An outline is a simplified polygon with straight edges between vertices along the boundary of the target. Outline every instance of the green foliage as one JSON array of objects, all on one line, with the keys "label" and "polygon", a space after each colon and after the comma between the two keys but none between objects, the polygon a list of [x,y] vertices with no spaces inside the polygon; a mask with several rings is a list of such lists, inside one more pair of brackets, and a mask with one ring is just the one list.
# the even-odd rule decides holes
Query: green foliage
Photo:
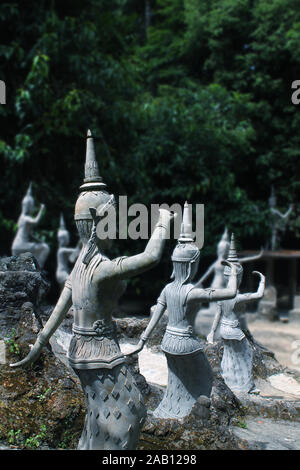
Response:
[{"label": "green foliage", "polygon": [[5,338],[5,343],[8,345],[9,351],[10,352],[16,355],[19,355],[20,353],[20,349],[19,345],[15,342],[16,332],[14,328],[13,328],[10,333],[9,337]]},{"label": "green foliage", "polygon": [[[0,107],[0,167],[2,178],[0,197],[5,202],[0,213],[0,242],[4,253],[8,254],[19,214],[21,200],[31,180],[35,199],[46,204],[46,212],[40,224],[38,236],[51,244],[52,254],[46,269],[55,270],[56,233],[62,211],[76,244],[76,234],[73,219],[74,204],[83,175],[86,129],[91,128],[102,175],[112,193],[129,196],[129,202],[182,204],[186,201],[205,204],[205,255],[212,255],[225,224],[235,232],[241,247],[253,248],[264,244],[269,236],[267,205],[271,184],[275,184],[278,204],[284,208],[299,197],[300,183],[297,175],[300,119],[299,110],[291,104],[291,82],[300,77],[300,11],[295,0],[151,0],[151,25],[147,28],[145,17],[145,2],[134,0],[77,0],[61,2],[29,0],[25,10],[19,2],[0,4],[0,78],[7,83],[7,104]],[[150,283],[148,276],[130,282],[134,293],[146,292],[155,297],[170,270],[166,254],[160,279]],[[285,243],[293,247],[299,234],[299,215],[297,207],[289,221],[289,237]],[[137,253],[145,244],[126,241],[115,244],[114,255]]]}]

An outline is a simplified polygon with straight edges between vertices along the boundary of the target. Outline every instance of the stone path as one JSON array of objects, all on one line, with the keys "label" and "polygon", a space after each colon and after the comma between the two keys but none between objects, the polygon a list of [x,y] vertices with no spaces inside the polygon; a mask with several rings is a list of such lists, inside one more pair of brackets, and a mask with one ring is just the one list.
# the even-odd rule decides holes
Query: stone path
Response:
[{"label": "stone path", "polygon": [[255,339],[263,345],[275,353],[276,359],[283,365],[300,372],[300,320],[292,320],[287,323],[283,323],[279,321],[271,322],[267,320],[257,319],[251,322],[251,316],[248,314],[248,326]]},{"label": "stone path", "polygon": [[299,423],[290,421],[266,419],[267,418],[258,418],[248,417],[241,425],[245,425],[247,428],[232,426],[231,428],[235,435],[243,439],[247,440],[248,444],[252,450],[256,449],[267,450],[300,450],[300,440]]}]

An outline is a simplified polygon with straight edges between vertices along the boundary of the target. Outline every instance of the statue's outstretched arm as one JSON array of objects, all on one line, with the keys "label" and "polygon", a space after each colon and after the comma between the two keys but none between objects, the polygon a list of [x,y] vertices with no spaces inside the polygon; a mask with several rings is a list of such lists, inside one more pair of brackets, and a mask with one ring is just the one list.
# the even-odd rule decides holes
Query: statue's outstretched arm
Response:
[{"label": "statue's outstretched arm", "polygon": [[279,210],[272,208],[271,207],[271,212],[276,215],[282,218],[282,219],[286,219],[289,215],[291,212],[293,208],[293,205],[290,205],[289,209],[284,214],[279,211]]},{"label": "statue's outstretched arm", "polygon": [[51,315],[45,325],[43,329],[39,334],[36,341],[28,355],[22,360],[9,366],[13,367],[17,367],[26,365],[36,361],[40,355],[42,349],[48,342],[50,338],[62,321],[69,310],[72,304],[72,292],[70,288],[65,286],[53,311]]},{"label": "statue's outstretched arm", "polygon": [[[113,263],[113,268],[106,272],[106,277],[116,277],[120,279],[126,279],[144,272],[154,267],[160,261],[165,243],[165,241],[169,233],[170,222],[174,217],[172,213],[164,209],[160,209],[159,219],[144,251],[137,255],[121,258],[117,262]],[[103,276],[100,270],[99,276]],[[94,278],[98,275],[95,272]]]},{"label": "statue's outstretched arm", "polygon": [[125,355],[129,356],[137,353],[141,351],[143,348],[146,342],[149,338],[156,327],[158,323],[166,309],[166,305],[164,292],[163,290],[158,300],[156,305],[152,316],[148,325],[146,329],[141,336],[138,344],[136,348],[131,352]]},{"label": "statue's outstretched arm", "polygon": [[228,284],[226,288],[216,289],[206,288],[208,289],[195,288],[191,289],[188,295],[188,300],[210,301],[219,300],[223,300],[230,299],[235,297],[237,292],[237,278],[236,267],[233,263],[226,261],[222,261],[223,266],[224,265],[228,264],[231,268],[231,275],[230,273]]},{"label": "statue's outstretched arm", "polygon": [[207,339],[208,343],[213,343],[214,341],[214,335],[219,323],[222,313],[222,308],[219,302],[217,304],[217,311],[213,321],[212,327],[210,333],[208,334]]},{"label": "statue's outstretched arm", "polygon": [[40,220],[45,206],[43,205],[45,204],[41,204],[40,209],[38,213],[35,217],[26,216],[27,221],[33,224],[37,224]]},{"label": "statue's outstretched arm", "polygon": [[202,285],[208,277],[212,274],[214,270],[215,262],[207,269],[207,270],[199,280],[196,284],[197,287]]},{"label": "statue's outstretched arm", "polygon": [[261,273],[257,271],[253,271],[252,274],[256,274],[260,276],[260,282],[257,291],[254,293],[238,294],[237,297],[237,303],[240,303],[255,300],[261,299],[263,297],[265,286],[265,276]]},{"label": "statue's outstretched arm", "polygon": [[244,263],[256,260],[262,257],[263,253],[264,253],[264,249],[262,247],[260,251],[257,255],[255,255],[251,256],[242,258],[239,258],[239,261],[241,264]]}]

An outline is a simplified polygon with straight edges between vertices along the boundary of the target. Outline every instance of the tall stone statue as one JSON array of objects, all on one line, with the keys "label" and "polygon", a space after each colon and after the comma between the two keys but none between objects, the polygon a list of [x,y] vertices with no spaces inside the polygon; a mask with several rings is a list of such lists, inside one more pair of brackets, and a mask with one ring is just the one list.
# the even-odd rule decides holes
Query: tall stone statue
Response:
[{"label": "tall stone statue", "polygon": [[140,274],[156,266],[161,258],[172,215],[169,211],[161,209],[158,221],[143,253],[128,257],[122,257],[111,260],[108,255],[112,240],[98,238],[97,225],[102,218],[107,207],[112,208],[115,204],[113,195],[109,194],[99,172],[95,156],[93,140],[89,130],[87,138],[87,148],[84,184],[80,187],[81,191],[75,206],[75,221],[83,246],[80,253],[52,314],[39,335],[35,344],[26,358],[12,366],[21,366],[35,361],[53,333],[58,327],[73,303],[74,316],[73,333],[68,353],[69,362],[80,380],[86,400],[87,412],[83,431],[78,446],[82,450],[96,449],[117,450],[135,449],[145,417],[145,409],[142,398],[119,347],[114,323],[112,319],[112,312],[116,307],[119,297],[124,293],[126,279]]},{"label": "tall stone statue", "polygon": [[62,213],[60,219],[60,226],[57,235],[58,241],[57,260],[56,279],[62,289],[70,273],[70,265],[74,264],[79,254],[81,247],[81,242],[74,248],[68,247],[70,240],[70,236],[68,231],[66,228],[64,218]]},{"label": "tall stone statue", "polygon": [[191,221],[188,204],[186,203],[184,209],[183,220],[180,237],[172,255],[173,268],[172,281],[164,288],[159,297],[151,319],[137,346],[129,355],[140,351],[163,315],[167,308],[168,314],[168,324],[162,342],[161,348],[166,356],[168,368],[168,383],[163,399],[153,413],[155,417],[166,418],[181,418],[188,415],[197,399],[202,395],[210,398],[213,377],[212,371],[201,344],[193,330],[193,322],[195,313],[199,308],[199,302],[233,298],[236,294],[237,284],[235,265],[229,262],[223,262],[232,268],[227,288],[217,289],[205,289],[196,287],[193,281],[198,269],[200,252],[193,240]]},{"label": "tall stone statue", "polygon": [[37,260],[40,267],[43,268],[50,251],[48,244],[38,241],[34,241],[34,236],[32,233],[34,226],[38,224],[41,218],[44,208],[44,204],[41,204],[40,209],[36,217],[32,217],[31,214],[34,208],[34,200],[32,194],[32,185],[31,182],[22,203],[22,211],[17,223],[18,229],[12,245],[12,255],[17,255],[26,252],[31,252]]},{"label": "tall stone statue", "polygon": [[274,187],[272,186],[271,190],[271,194],[269,200],[269,204],[271,215],[271,238],[270,247],[272,251],[278,249],[280,244],[280,238],[278,234],[279,231],[284,232],[286,222],[288,217],[293,209],[293,204],[290,205],[288,209],[284,214],[279,211],[276,207],[276,199]]},{"label": "tall stone statue", "polygon": [[[228,387],[234,392],[258,393],[259,391],[256,387],[253,379],[252,366],[252,350],[250,347],[241,322],[244,317],[245,309],[247,302],[262,298],[264,292],[265,278],[261,273],[254,271],[252,273],[260,276],[260,281],[258,289],[256,293],[252,293],[240,294],[238,291],[235,297],[229,300],[223,300],[217,303],[218,309],[211,330],[207,338],[208,342],[213,343],[214,339],[214,335],[218,325],[220,322],[220,336],[223,342],[224,349],[221,364],[221,373]],[[238,288],[242,280],[243,269],[240,263],[236,253],[234,238],[232,233],[229,255],[227,261],[236,266],[238,278]],[[224,275],[229,282],[231,273],[231,269],[226,266],[224,269]]]}]

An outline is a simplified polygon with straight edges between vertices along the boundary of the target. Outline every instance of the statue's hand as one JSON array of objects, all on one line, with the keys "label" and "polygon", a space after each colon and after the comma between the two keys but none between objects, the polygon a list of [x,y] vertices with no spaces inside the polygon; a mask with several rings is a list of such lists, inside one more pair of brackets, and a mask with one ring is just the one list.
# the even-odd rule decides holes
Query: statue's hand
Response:
[{"label": "statue's hand", "polygon": [[160,209],[159,210],[159,223],[161,223],[166,226],[169,226],[170,222],[177,217],[177,213],[174,213],[168,210],[162,208]]},{"label": "statue's hand", "polygon": [[14,368],[22,366],[27,365],[36,361],[40,355],[42,350],[43,346],[37,341],[33,346],[31,350],[27,356],[22,360],[16,363],[14,363],[10,364],[10,367]]},{"label": "statue's hand", "polygon": [[236,275],[237,273],[237,268],[235,264],[231,262],[227,261],[229,260],[224,260],[220,262],[222,263],[221,264],[225,266],[227,265],[228,266],[231,268],[231,275]]},{"label": "statue's hand", "polygon": [[265,276],[261,273],[257,271],[252,271],[252,274],[256,274],[256,275],[260,276],[260,282],[266,281],[265,280]]},{"label": "statue's hand", "polygon": [[214,332],[211,331],[207,336],[207,342],[211,344],[215,343],[214,342]]},{"label": "statue's hand", "polygon": [[145,342],[141,340],[140,340],[136,348],[132,351],[128,353],[124,354],[124,356],[130,356],[138,353],[143,349]]}]

